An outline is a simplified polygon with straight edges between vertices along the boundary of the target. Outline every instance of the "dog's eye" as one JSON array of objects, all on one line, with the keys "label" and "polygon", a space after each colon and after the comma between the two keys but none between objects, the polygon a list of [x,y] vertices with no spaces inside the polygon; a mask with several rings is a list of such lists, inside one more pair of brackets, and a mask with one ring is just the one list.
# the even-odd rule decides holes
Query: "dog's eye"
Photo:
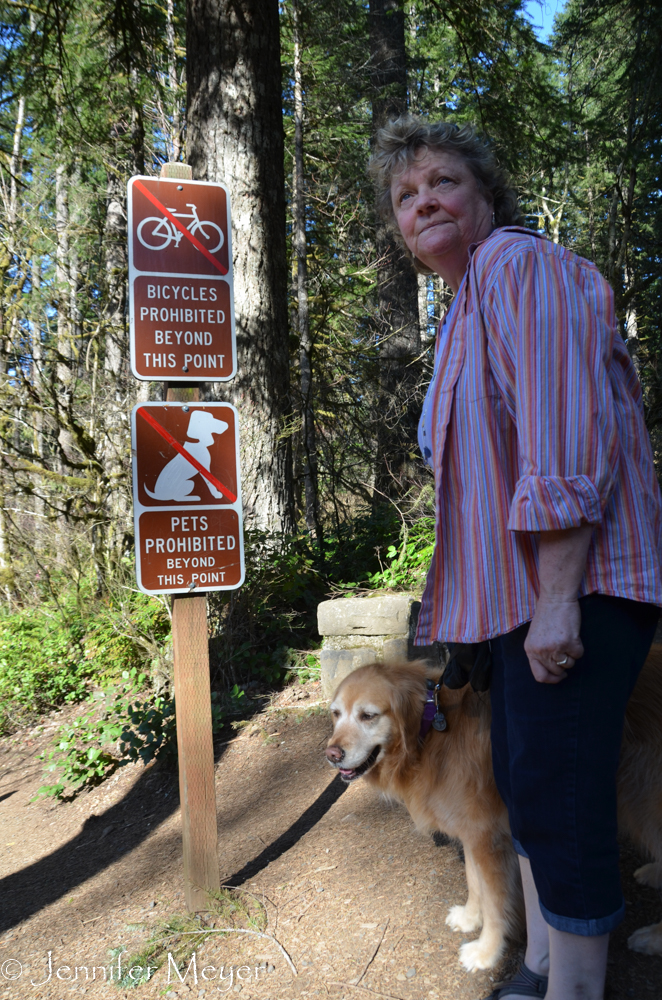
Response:
[{"label": "dog's eye", "polygon": [[339,718],[341,713],[340,712],[339,710],[333,710],[331,713],[334,719],[338,719]]},{"label": "dog's eye", "polygon": [[370,721],[376,718],[378,713],[374,713],[362,712],[360,717],[361,721]]}]

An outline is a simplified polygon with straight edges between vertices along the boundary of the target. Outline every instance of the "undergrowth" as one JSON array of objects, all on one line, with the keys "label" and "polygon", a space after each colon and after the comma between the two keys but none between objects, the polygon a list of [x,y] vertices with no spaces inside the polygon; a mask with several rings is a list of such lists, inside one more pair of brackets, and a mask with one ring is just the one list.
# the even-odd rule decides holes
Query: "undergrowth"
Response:
[{"label": "undergrowth", "polygon": [[8,733],[63,703],[79,701],[86,697],[91,681],[97,684],[120,679],[124,673],[147,668],[170,633],[169,617],[163,602],[136,592],[115,600],[99,601],[92,599],[82,602],[79,595],[72,588],[64,590],[57,600],[47,597],[38,606],[0,612],[0,736]]},{"label": "undergrowth", "polygon": [[[41,786],[35,797],[44,796],[72,800],[85,788],[96,786],[127,764],[141,762],[146,766],[158,757],[161,764],[174,765],[177,760],[175,699],[140,691],[146,679],[144,674],[137,674],[135,669],[124,673],[124,683],[95,694],[91,700],[94,706],[90,711],[59,727],[50,750],[39,757],[46,762],[45,776],[55,777],[56,781]],[[212,692],[212,733],[218,732],[224,724],[227,715],[240,714],[247,700],[244,691],[235,686],[222,700],[217,692]]]}]

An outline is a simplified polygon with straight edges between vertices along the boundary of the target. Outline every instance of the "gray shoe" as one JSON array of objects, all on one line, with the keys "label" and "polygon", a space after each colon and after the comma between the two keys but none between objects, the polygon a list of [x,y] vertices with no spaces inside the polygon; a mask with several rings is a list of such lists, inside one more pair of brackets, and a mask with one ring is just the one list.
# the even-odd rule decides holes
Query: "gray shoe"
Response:
[{"label": "gray shoe", "polygon": [[546,994],[548,985],[548,977],[534,974],[523,962],[518,972],[511,980],[499,984],[485,1000],[498,1000],[509,995],[544,998]]}]

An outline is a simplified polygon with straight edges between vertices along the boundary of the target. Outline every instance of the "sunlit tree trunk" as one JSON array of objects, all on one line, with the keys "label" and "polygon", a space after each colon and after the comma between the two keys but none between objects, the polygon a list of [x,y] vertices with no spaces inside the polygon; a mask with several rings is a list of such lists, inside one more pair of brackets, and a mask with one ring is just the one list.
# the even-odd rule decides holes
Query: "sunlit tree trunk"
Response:
[{"label": "sunlit tree trunk", "polygon": [[232,195],[235,310],[238,346],[238,374],[230,389],[224,385],[219,395],[230,398],[238,406],[242,447],[242,486],[247,522],[251,527],[278,533],[291,533],[295,527],[291,445],[288,425],[292,409],[290,400],[283,144],[278,0],[187,0],[187,157],[196,180],[225,181]]},{"label": "sunlit tree trunk", "polygon": [[[9,202],[6,206],[7,220],[9,257],[18,264],[18,183],[21,172],[21,148],[25,119],[25,97],[19,97],[10,162]],[[15,582],[9,530],[9,520],[7,506],[8,481],[5,460],[3,455],[0,459],[0,586],[8,602],[12,602],[15,596]],[[18,317],[15,307],[11,316],[8,342],[4,346],[2,362],[3,375],[7,370],[7,363],[9,356],[15,354],[19,348],[17,340],[18,330]],[[16,426],[8,420],[3,420],[3,438],[16,432]]]},{"label": "sunlit tree trunk", "polygon": [[293,182],[294,246],[296,260],[297,302],[297,314],[299,341],[300,383],[302,418],[303,469],[306,525],[310,533],[316,537],[320,555],[323,555],[323,536],[319,509],[317,449],[313,400],[313,390],[312,341],[309,316],[306,224],[306,207],[303,136],[304,112],[302,82],[300,20],[297,2],[293,0],[292,7],[294,51],[294,120],[295,126]]},{"label": "sunlit tree trunk", "polygon": [[73,442],[68,419],[72,404],[73,366],[71,307],[71,297],[72,293],[69,270],[70,258],[69,207],[68,172],[65,164],[61,158],[55,168],[55,224],[57,241],[56,248],[56,266],[55,271],[57,303],[57,338],[56,342],[58,359],[56,365],[57,389],[57,434],[59,446],[59,469],[66,474],[73,459]]},{"label": "sunlit tree trunk", "polygon": [[179,92],[179,84],[177,74],[177,59],[175,41],[174,18],[174,0],[167,0],[167,24],[166,33],[168,53],[168,85],[170,90],[172,103],[172,162],[180,161],[181,153],[181,122]]}]

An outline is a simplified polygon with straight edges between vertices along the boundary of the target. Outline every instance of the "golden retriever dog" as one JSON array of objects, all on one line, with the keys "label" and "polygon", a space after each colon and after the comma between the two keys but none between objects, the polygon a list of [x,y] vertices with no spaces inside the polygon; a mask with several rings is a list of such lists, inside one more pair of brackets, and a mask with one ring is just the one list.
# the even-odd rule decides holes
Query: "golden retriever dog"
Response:
[{"label": "golden retriever dog", "polygon": [[[461,945],[459,957],[466,970],[492,969],[502,956],[508,939],[520,936],[524,924],[518,860],[512,845],[507,812],[494,783],[491,760],[489,695],[476,693],[468,685],[460,690],[440,689],[440,707],[448,726],[443,732],[433,728],[421,739],[421,721],[428,694],[427,679],[438,680],[439,675],[418,661],[395,664],[371,663],[353,672],[339,685],[330,706],[335,726],[326,750],[327,759],[348,783],[363,777],[385,795],[404,804],[420,832],[439,831],[463,843],[469,896],[465,905],[451,908],[445,921],[452,929],[466,933],[482,930],[478,939]],[[622,832],[655,861],[634,873],[640,883],[662,888],[662,651],[650,654],[629,705],[619,775],[619,820]],[[638,930],[629,939],[630,948],[650,954],[662,954],[662,923]]]}]

